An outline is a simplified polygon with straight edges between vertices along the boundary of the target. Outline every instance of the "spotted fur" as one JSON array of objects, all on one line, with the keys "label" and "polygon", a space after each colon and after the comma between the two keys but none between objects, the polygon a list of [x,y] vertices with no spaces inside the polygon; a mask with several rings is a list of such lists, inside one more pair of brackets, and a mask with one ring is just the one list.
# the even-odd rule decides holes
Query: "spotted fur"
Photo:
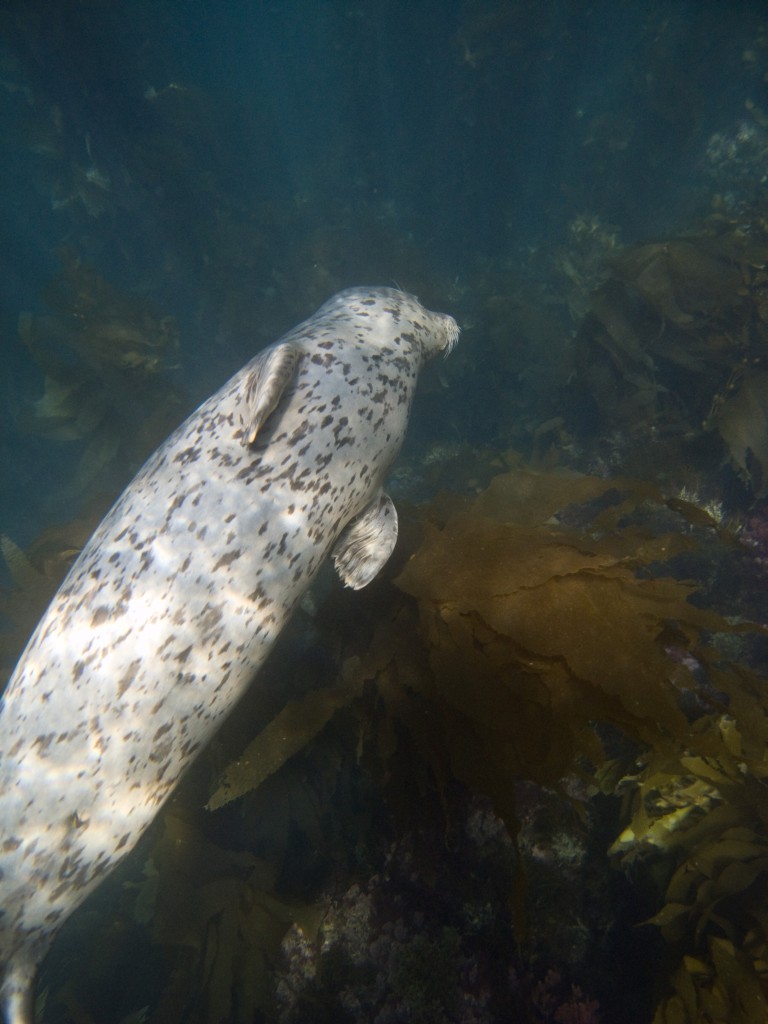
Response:
[{"label": "spotted fur", "polygon": [[166,440],[120,497],[79,556],[29,642],[4,695],[0,709],[0,991],[7,1024],[31,1024],[33,975],[62,923],[139,839],[187,766],[243,692],[329,552],[344,582],[357,589],[370,581],[391,553],[397,534],[396,513],[381,484],[402,443],[419,370],[428,357],[454,347],[459,331],[451,317],[427,311],[412,297],[395,289],[346,290],[241,370]]}]

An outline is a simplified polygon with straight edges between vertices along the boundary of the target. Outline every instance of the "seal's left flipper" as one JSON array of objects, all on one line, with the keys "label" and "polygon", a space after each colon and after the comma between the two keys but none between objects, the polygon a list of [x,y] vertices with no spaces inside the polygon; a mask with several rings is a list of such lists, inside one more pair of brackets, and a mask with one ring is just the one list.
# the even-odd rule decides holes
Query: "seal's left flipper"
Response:
[{"label": "seal's left flipper", "polygon": [[390,556],[395,546],[398,532],[397,510],[389,496],[381,492],[365,510],[348,524],[338,539],[331,554],[334,565],[343,582],[352,589],[361,589],[373,580]]},{"label": "seal's left flipper", "polygon": [[273,412],[289,382],[293,378],[302,349],[294,343],[286,342],[264,352],[246,379],[245,384],[244,436],[243,442],[249,445],[253,444],[266,419]]}]

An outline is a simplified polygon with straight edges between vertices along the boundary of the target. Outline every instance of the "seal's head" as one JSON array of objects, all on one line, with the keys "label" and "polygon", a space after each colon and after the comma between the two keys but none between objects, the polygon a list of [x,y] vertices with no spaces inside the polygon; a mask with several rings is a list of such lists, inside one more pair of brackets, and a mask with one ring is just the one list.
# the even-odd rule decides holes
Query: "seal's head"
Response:
[{"label": "seal's head", "polygon": [[408,342],[426,360],[441,352],[448,356],[458,341],[460,330],[452,316],[427,310],[416,297],[398,289],[382,287],[356,287],[341,291],[322,306],[317,316],[351,316],[359,318],[366,331],[366,344],[389,345],[395,340]]}]

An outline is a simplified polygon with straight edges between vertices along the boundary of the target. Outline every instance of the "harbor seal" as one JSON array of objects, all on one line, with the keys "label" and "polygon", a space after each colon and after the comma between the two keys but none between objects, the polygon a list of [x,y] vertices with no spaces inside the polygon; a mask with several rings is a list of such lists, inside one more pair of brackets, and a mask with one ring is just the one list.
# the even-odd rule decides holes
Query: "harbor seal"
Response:
[{"label": "harbor seal", "polygon": [[429,357],[453,349],[460,331],[452,317],[426,310],[413,296],[389,288],[354,288],[332,297],[317,313],[253,359],[176,430],[144,465],[86,544],[28,643],[2,699],[0,722],[0,997],[7,1024],[32,1024],[34,975],[61,924],[142,836],[180,776],[242,694],[328,554],[345,584],[356,589],[369,583],[389,557],[397,537],[397,514],[381,484],[403,441],[419,371]]}]

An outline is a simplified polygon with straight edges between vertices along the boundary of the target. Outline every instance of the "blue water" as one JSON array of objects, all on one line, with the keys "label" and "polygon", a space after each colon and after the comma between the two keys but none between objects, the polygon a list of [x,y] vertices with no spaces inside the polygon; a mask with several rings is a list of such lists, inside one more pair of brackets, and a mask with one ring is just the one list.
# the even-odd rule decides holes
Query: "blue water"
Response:
[{"label": "blue water", "polygon": [[[618,229],[624,244],[686,226],[713,189],[703,170],[707,142],[714,132],[734,132],[749,100],[759,108],[766,95],[761,5],[706,3],[189,3],[9,3],[2,10],[0,125],[4,142],[0,212],[2,372],[2,529],[26,544],[51,514],[45,499],[64,486],[83,442],[42,443],[19,426],[22,410],[41,394],[42,376],[17,336],[19,313],[46,311],[42,292],[58,268],[62,244],[127,294],[151,298],[181,325],[181,354],[173,378],[191,405],[252,353],[338,288],[355,282],[398,283],[470,324],[476,321],[477,280],[491,274],[541,276],[534,254],[562,242],[569,220],[586,211]],[[456,430],[474,440],[493,429],[474,409],[482,400],[484,337],[467,333],[473,348],[471,379],[461,381],[469,410],[453,409]]]}]

